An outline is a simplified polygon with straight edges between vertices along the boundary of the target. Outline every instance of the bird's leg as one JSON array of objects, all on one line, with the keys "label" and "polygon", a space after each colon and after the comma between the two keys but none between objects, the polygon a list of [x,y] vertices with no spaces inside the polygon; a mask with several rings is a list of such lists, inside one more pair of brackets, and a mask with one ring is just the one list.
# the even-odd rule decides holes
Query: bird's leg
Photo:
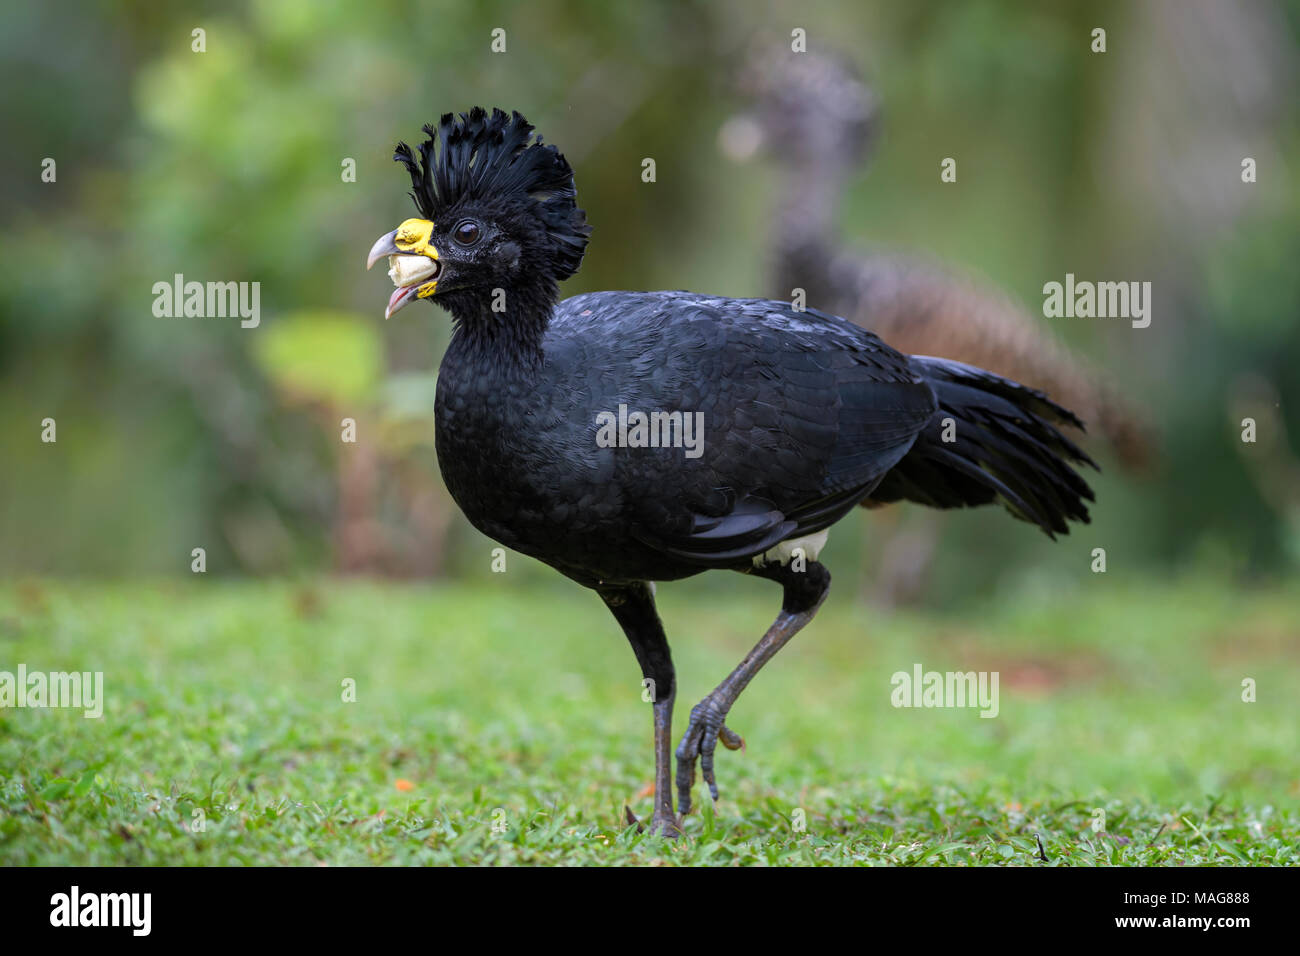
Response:
[{"label": "bird's leg", "polygon": [[733,751],[743,745],[743,739],[725,725],[726,716],[739,695],[762,667],[801,629],[811,620],[828,592],[830,581],[829,570],[815,561],[808,561],[803,571],[792,570],[789,566],[775,563],[755,568],[752,573],[781,583],[784,589],[782,610],[764,635],[739,665],[711,693],[692,709],[687,729],[676,751],[678,761],[676,777],[679,810],[684,817],[690,811],[695,762],[699,759],[704,779],[715,802],[719,795],[714,775],[713,758],[718,740]]},{"label": "bird's leg", "polygon": [[671,723],[675,694],[675,673],[666,637],[655,607],[652,586],[645,581],[629,585],[597,589],[601,596],[625,632],[643,672],[643,699],[653,701],[655,765],[654,812],[650,826],[652,832],[671,837],[680,836],[681,830],[673,807],[672,784],[672,742]]}]

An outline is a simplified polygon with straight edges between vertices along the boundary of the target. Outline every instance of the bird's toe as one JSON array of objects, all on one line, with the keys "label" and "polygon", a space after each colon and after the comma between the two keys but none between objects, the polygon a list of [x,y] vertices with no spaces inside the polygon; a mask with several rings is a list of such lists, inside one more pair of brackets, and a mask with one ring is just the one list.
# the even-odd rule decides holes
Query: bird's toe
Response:
[{"label": "bird's toe", "polygon": [[679,809],[684,816],[691,808],[690,793],[695,777],[695,761],[699,761],[704,780],[714,801],[720,799],[714,771],[714,756],[719,740],[727,749],[736,750],[744,746],[743,738],[725,725],[727,706],[707,697],[692,709],[687,729],[676,752],[678,762],[677,779]]}]

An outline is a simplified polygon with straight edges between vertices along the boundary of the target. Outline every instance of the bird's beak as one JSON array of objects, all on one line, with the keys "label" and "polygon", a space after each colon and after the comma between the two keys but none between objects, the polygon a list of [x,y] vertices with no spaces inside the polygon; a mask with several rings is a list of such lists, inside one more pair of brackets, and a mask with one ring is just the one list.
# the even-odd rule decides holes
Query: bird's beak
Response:
[{"label": "bird's beak", "polygon": [[386,319],[416,298],[428,298],[435,293],[441,268],[437,248],[430,242],[434,225],[431,221],[420,219],[408,219],[396,229],[378,239],[371,248],[367,260],[368,271],[381,258],[388,257],[390,262],[389,274],[397,288],[391,296],[385,312]]}]

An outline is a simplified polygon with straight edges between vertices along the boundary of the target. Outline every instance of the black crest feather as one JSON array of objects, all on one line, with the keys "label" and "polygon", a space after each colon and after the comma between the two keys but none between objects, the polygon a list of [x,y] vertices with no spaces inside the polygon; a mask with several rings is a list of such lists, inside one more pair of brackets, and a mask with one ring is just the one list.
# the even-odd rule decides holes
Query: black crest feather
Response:
[{"label": "black crest feather", "polygon": [[576,273],[583,257],[590,232],[583,210],[577,207],[572,167],[554,145],[544,145],[540,136],[532,140],[533,126],[520,114],[494,109],[490,115],[480,106],[458,116],[444,113],[436,127],[430,123],[422,128],[428,138],[419,148],[419,155],[404,142],[398,144],[393,159],[405,166],[412,180],[412,197],[421,216],[434,221],[464,200],[489,200],[512,196],[530,204],[553,241],[558,280]]}]

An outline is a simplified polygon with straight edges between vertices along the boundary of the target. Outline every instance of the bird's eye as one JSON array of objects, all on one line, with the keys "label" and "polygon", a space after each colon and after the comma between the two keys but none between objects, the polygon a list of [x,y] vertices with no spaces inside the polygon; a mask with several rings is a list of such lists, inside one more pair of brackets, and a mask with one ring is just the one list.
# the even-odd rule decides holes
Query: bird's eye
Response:
[{"label": "bird's eye", "polygon": [[453,232],[453,235],[457,242],[463,245],[471,245],[478,240],[480,233],[480,228],[478,224],[472,220],[464,220],[457,224]]}]

